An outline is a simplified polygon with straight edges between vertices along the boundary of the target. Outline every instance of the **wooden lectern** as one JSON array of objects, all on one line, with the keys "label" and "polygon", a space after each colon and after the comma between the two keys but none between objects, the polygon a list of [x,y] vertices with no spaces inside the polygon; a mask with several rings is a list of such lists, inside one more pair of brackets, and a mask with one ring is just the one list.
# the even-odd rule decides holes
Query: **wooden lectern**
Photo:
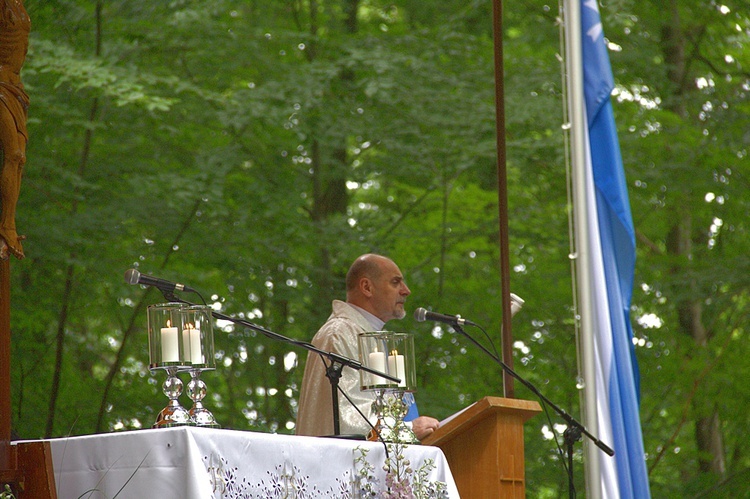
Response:
[{"label": "wooden lectern", "polygon": [[542,410],[538,402],[497,397],[485,397],[462,411],[446,422],[434,433],[422,441],[422,445],[432,445],[440,447],[447,459],[461,497],[472,498],[525,498],[524,423]]}]

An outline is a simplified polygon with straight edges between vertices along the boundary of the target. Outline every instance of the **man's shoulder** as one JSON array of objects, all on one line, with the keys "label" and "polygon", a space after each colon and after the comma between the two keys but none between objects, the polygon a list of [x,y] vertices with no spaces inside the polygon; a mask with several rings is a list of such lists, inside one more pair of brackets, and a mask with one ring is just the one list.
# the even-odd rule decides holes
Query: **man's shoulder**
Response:
[{"label": "man's shoulder", "polygon": [[333,336],[345,334],[349,334],[352,332],[358,333],[364,330],[358,322],[347,316],[331,316],[321,327],[315,337],[324,336]]},{"label": "man's shoulder", "polygon": [[359,327],[364,328],[367,321],[358,309],[346,302],[338,300],[334,300],[332,304],[332,312],[326,324],[330,322],[335,322],[342,321],[346,323],[351,323],[356,325]]},{"label": "man's shoulder", "polygon": [[364,331],[364,327],[361,325],[362,320],[357,311],[345,302],[336,300],[333,304],[333,312],[326,322],[320,328],[313,338],[313,344],[319,344],[325,342],[340,340],[350,340],[359,333]]}]

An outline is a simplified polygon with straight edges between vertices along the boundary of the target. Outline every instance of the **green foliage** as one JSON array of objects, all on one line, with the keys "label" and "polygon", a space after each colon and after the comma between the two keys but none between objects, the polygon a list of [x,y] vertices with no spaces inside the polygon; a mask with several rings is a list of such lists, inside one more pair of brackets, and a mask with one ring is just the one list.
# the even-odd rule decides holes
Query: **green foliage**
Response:
[{"label": "green foliage", "polygon": [[0,494],[0,499],[15,499],[16,497],[13,492],[11,488],[8,484],[4,484],[4,489]]},{"label": "green foliage", "polygon": [[[33,27],[23,79],[30,97],[28,157],[17,220],[28,258],[12,263],[13,426],[22,439],[147,428],[166,401],[161,391],[163,372],[149,372],[145,307],[164,300],[156,290],[126,285],[121,276],[128,267],[191,285],[215,308],[295,339],[309,340],[330,312],[330,300],[343,297],[345,272],[354,257],[369,250],[389,254],[400,266],[412,291],[408,305],[462,314],[485,327],[489,338],[477,338],[500,349],[501,299],[499,265],[494,52],[491,2],[324,1],[314,16],[307,2],[257,2],[26,0]],[[621,0],[601,7],[618,89],[613,98],[639,246],[633,316],[641,374],[641,414],[653,497],[746,495],[749,390],[740,380],[747,376],[748,258],[748,81],[750,20],[740,0],[718,4],[696,0],[680,2],[668,19],[660,2]],[[553,5],[504,1],[504,72],[512,291],[527,300],[513,325],[515,369],[570,414],[579,414],[575,326],[571,279],[558,13]],[[238,325],[216,324],[217,370],[203,375],[209,389],[205,402],[225,428],[292,433],[305,352]],[[502,394],[502,371],[449,327],[418,324],[409,317],[391,327],[418,334],[420,412],[443,418],[485,395]],[[535,418],[526,426],[527,488],[529,497],[557,497],[568,491],[554,429],[561,422],[552,413]],[[697,420],[718,412],[726,471],[717,475],[702,469],[705,458],[696,439]],[[681,80],[675,81],[666,36],[682,29],[690,59]],[[697,307],[707,340],[699,345],[682,323],[687,301]],[[675,230],[690,215],[691,252],[672,252]],[[583,457],[577,448],[575,482],[583,489]],[[359,8],[355,25],[346,15],[351,5]],[[517,397],[535,398],[517,384]]]}]

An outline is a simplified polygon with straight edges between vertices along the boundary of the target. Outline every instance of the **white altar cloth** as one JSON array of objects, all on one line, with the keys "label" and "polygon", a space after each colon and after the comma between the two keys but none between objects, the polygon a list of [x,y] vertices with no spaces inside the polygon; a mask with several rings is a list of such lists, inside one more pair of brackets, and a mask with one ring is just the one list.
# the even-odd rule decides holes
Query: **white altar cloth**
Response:
[{"label": "white altar cloth", "polygon": [[[385,490],[386,473],[383,469],[385,450],[382,443],[325,438],[296,436],[192,427],[177,427],[50,439],[58,499],[113,498],[123,499],[222,498],[361,498],[359,491],[362,484],[369,484],[379,491]],[[425,467],[424,483],[444,483],[449,498],[459,498],[458,491],[444,455],[438,447],[414,445],[406,447],[404,454],[412,469],[411,481],[417,480],[416,471],[431,460],[434,465]]]}]

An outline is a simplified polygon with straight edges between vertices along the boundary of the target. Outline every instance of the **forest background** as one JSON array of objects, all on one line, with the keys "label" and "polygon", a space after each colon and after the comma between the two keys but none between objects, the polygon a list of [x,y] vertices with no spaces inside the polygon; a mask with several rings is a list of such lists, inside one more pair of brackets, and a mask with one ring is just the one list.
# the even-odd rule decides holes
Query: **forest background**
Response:
[{"label": "forest background", "polygon": [[[485,327],[499,348],[501,323],[492,24],[491,0],[276,0],[152,1],[26,0],[33,27],[22,78],[30,96],[28,156],[17,219],[27,258],[12,261],[12,396],[14,433],[25,439],[149,428],[166,400],[161,392],[162,373],[149,373],[145,307],[165,300],[156,290],[126,284],[122,274],[130,268],[195,287],[216,309],[293,338],[308,340],[329,315],[331,299],[342,298],[345,269],[358,254],[373,251],[389,255],[399,264],[411,289],[407,318],[389,327],[416,333],[420,411],[441,419],[486,395],[502,395],[502,371],[448,327],[414,322],[410,312],[420,306],[464,316]],[[613,0],[600,4],[616,85],[613,100],[636,231],[638,255],[632,313],[641,378],[641,418],[653,497],[746,497],[750,490],[750,368],[747,324],[750,307],[749,171],[750,19],[744,0],[704,1]],[[566,411],[579,415],[575,315],[571,273],[559,5],[542,1],[504,1],[505,92],[512,290],[527,302],[513,320],[515,370]],[[216,332],[217,370],[204,376],[210,392],[206,402],[224,428],[292,434],[305,352],[251,331],[219,323]],[[568,489],[558,447],[563,423],[553,414],[532,419],[526,429],[527,490],[530,497],[559,497]],[[582,462],[579,445],[575,481],[583,488]],[[516,396],[533,400],[535,396],[517,383]]]}]

